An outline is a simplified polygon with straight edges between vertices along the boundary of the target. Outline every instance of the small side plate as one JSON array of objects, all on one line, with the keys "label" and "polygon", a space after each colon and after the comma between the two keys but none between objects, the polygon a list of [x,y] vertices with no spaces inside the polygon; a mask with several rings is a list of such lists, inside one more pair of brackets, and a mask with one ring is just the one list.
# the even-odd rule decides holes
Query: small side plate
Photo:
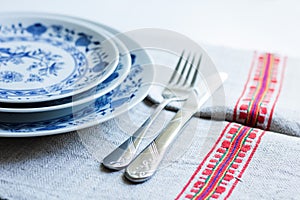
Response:
[{"label": "small side plate", "polygon": [[117,66],[119,59],[119,55],[118,50],[114,43],[106,36],[100,32],[79,22],[75,23],[68,19],[53,15],[42,15],[26,13],[12,13],[10,14],[0,14],[0,102],[13,103],[26,103],[47,101],[61,98],[81,93],[96,86],[113,73]]}]

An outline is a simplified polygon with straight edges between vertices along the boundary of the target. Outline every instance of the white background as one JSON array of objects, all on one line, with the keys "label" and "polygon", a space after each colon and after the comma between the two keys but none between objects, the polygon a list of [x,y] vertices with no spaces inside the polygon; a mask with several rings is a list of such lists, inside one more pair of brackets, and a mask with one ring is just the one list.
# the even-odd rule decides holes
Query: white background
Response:
[{"label": "white background", "polygon": [[202,43],[246,49],[265,50],[285,54],[292,56],[300,56],[300,5],[299,1],[293,0],[232,0],[228,1],[206,0],[205,1],[199,0],[175,0],[171,1],[155,0],[142,1],[142,0],[119,1],[115,0],[108,0],[104,1],[98,0],[0,0],[0,12],[9,11],[33,11],[57,13],[71,15],[96,21],[113,27],[121,31],[128,31],[141,28],[162,28],[172,30],[183,34],[198,42]]}]

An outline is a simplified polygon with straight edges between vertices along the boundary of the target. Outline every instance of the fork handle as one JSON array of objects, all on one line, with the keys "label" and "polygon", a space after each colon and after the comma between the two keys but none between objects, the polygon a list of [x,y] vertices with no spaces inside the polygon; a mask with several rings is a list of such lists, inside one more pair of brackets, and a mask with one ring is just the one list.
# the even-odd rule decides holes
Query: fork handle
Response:
[{"label": "fork handle", "polygon": [[174,100],[175,99],[164,99],[157,107],[150,117],[148,117],[146,121],[142,124],[140,128],[136,130],[134,134],[131,136],[112,152],[103,159],[102,164],[106,167],[110,169],[116,170],[120,170],[126,167],[131,162],[134,157],[139,146],[143,138],[151,125],[165,106],[169,104],[170,102]]},{"label": "fork handle", "polygon": [[126,178],[134,182],[141,182],[145,181],[151,177],[156,171],[161,161],[169,147],[173,142],[176,138],[180,131],[190,119],[194,114],[196,112],[189,110],[184,110],[180,109],[177,113],[172,119],[168,125],[168,126],[164,128],[162,132],[132,161],[126,169],[125,174]]}]

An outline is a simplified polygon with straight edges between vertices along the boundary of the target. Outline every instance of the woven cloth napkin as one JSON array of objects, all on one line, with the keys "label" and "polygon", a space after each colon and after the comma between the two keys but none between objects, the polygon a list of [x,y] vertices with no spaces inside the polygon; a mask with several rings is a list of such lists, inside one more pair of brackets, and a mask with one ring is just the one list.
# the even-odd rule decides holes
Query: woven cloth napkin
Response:
[{"label": "woven cloth napkin", "polygon": [[[87,129],[60,135],[35,138],[0,138],[0,199],[177,199],[227,199],[298,199],[300,195],[298,187],[300,180],[300,138],[290,135],[297,135],[300,131],[296,128],[298,123],[295,88],[297,67],[297,60],[290,59],[273,54],[233,50],[224,48],[209,47],[209,53],[213,58],[221,71],[229,73],[229,79],[225,84],[225,89],[227,110],[226,117],[227,121],[219,121],[194,117],[185,128],[172,147],[154,177],[143,184],[132,184],[124,178],[123,171],[111,172],[101,166],[101,160],[138,128],[154,109],[147,101],[140,103],[132,109],[116,118]],[[268,69],[258,62],[264,63],[271,59],[273,68],[268,74],[276,73],[276,79],[271,79],[273,87],[268,87],[264,94],[270,90],[269,101],[261,102],[256,118],[261,117],[252,127],[253,120],[247,113],[253,110],[246,107],[246,102],[253,107],[246,97],[250,91],[255,80],[255,73],[260,67]],[[151,128],[150,132],[143,142],[142,147],[146,145],[175,113],[171,111],[163,111],[159,118]],[[201,112],[209,116],[210,112],[219,112],[223,109],[212,109],[209,101]],[[285,120],[286,124],[275,124],[276,120]],[[263,130],[265,129],[277,130],[284,134]]]},{"label": "woven cloth napkin", "polygon": [[[299,76],[300,72],[300,59],[274,53],[256,51],[236,50],[223,47],[206,46],[208,53],[214,61],[219,72],[225,72],[229,75],[228,80],[224,83],[225,105],[222,101],[218,107],[218,102],[208,103],[202,107],[199,114],[203,117],[210,117],[212,114],[216,116],[221,116],[225,115],[225,120],[240,123],[248,126],[282,133],[295,136],[300,136],[300,110],[298,86],[300,82]],[[152,90],[148,97],[155,102],[159,101],[160,91]],[[157,54],[156,57],[157,62],[167,65],[164,59]],[[169,108],[176,109],[176,103]]]}]

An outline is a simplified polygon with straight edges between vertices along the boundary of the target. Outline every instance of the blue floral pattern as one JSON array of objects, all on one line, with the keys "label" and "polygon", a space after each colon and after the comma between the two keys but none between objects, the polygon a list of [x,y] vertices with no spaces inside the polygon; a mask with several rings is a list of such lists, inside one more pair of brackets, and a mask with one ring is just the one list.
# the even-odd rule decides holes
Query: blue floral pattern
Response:
[{"label": "blue floral pattern", "polygon": [[[80,92],[88,86],[92,87],[96,86],[95,82],[104,80],[107,76],[116,66],[115,55],[109,54],[104,48],[101,43],[102,36],[97,34],[84,31],[89,29],[76,28],[69,24],[64,22],[60,24],[55,20],[52,22],[40,20],[42,21],[29,24],[22,22],[11,24],[0,24],[0,64],[1,82],[8,84],[18,83],[20,82],[24,83],[23,88],[10,89],[14,87],[3,85],[0,86],[0,100],[7,102],[34,100],[39,101],[44,99],[49,100],[63,97],[70,93],[75,94],[76,91]],[[42,83],[46,86],[34,88],[28,83],[34,83],[36,82]],[[51,77],[55,77],[61,81],[51,83]],[[41,48],[49,45],[49,49]],[[68,63],[65,62],[68,55]]]},{"label": "blue floral pattern", "polygon": [[[82,32],[78,32],[78,33],[74,30],[64,27],[64,25],[56,25],[54,24],[47,26],[41,23],[36,23],[29,25],[26,27],[24,27],[22,22],[21,22],[16,25],[17,24],[13,24],[9,26],[4,26],[0,24],[0,33],[5,34],[3,35],[8,35],[13,33],[15,35],[26,35],[26,32],[27,33],[31,34],[33,38],[37,38],[42,36],[47,33],[46,37],[48,36],[54,38],[62,38],[63,41],[72,42],[74,42],[75,46],[80,46],[85,47],[86,52],[87,51],[91,50],[96,46],[101,44],[101,42],[96,40],[93,40],[93,36]],[[13,38],[10,39],[13,40]]]},{"label": "blue floral pattern", "polygon": [[[64,62],[60,60],[61,56],[57,54],[53,54],[52,52],[46,52],[39,48],[33,51],[27,50],[28,46],[21,45],[16,47],[15,49],[9,48],[0,48],[0,66],[6,66],[10,64],[18,65],[24,63],[24,59],[31,59],[32,63],[27,69],[27,71],[32,71],[36,70],[38,72],[35,74],[30,73],[30,77],[24,82],[32,82],[36,81],[41,82],[45,79],[41,78],[44,76],[48,77],[52,75],[57,76],[59,70],[62,69]],[[13,76],[11,76],[12,80],[8,82],[22,81],[22,79],[17,79]],[[23,75],[18,72],[19,76],[23,77]]]},{"label": "blue floral pattern", "polygon": [[0,74],[0,82],[8,83],[15,82],[21,82],[23,79],[23,75],[17,72],[11,71],[1,71]]},{"label": "blue floral pattern", "polygon": [[[36,23],[32,25],[31,25],[26,28],[26,31],[30,33],[34,36],[39,36],[46,32],[47,31],[47,27],[43,25],[40,23]],[[22,25],[20,22],[19,25],[20,29],[22,26]]]}]

